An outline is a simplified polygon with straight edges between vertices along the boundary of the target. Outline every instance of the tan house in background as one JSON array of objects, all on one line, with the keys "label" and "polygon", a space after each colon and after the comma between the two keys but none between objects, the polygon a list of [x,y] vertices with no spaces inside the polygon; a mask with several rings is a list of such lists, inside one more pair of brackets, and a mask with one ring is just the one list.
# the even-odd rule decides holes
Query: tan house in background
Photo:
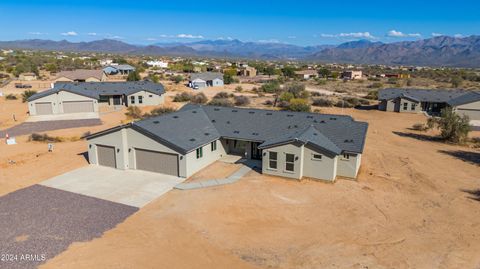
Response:
[{"label": "tan house in background", "polygon": [[302,70],[300,71],[295,71],[295,75],[299,78],[308,80],[309,79],[318,77],[318,74],[316,70]]},{"label": "tan house in background", "polygon": [[19,80],[26,81],[30,81],[37,80],[37,77],[35,73],[23,73],[19,75]]},{"label": "tan house in background", "polygon": [[362,79],[362,71],[344,71],[342,74],[342,78],[345,79],[351,80]]},{"label": "tan house in background", "polygon": [[56,79],[53,81],[58,82],[102,82],[107,80],[107,76],[103,70],[94,70],[80,69],[76,69],[78,70],[68,71],[63,71],[57,74]]},{"label": "tan house in background", "polygon": [[257,76],[257,70],[253,67],[247,66],[240,70],[239,70],[238,74],[239,76],[248,77],[253,77]]}]

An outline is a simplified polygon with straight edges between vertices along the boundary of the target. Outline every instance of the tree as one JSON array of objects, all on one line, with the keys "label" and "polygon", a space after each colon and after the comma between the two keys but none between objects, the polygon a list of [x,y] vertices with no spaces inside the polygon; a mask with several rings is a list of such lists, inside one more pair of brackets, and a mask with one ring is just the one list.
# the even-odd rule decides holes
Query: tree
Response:
[{"label": "tree", "polygon": [[292,93],[295,98],[298,98],[303,97],[306,95],[305,90],[305,85],[300,83],[290,83],[286,85],[285,86],[285,91]]},{"label": "tree", "polygon": [[231,84],[235,82],[235,80],[233,76],[229,74],[224,74],[224,83],[227,84]]},{"label": "tree", "polygon": [[184,80],[183,76],[179,75],[173,77],[173,81],[177,84],[178,84]]},{"label": "tree", "polygon": [[29,98],[38,92],[34,91],[35,90],[27,90],[23,92],[22,95],[22,102],[26,102],[28,99]]},{"label": "tree", "polygon": [[266,93],[276,93],[280,88],[280,83],[276,81],[274,81],[266,83],[261,86],[261,91],[265,92]]},{"label": "tree", "polygon": [[132,71],[134,72],[130,72],[127,78],[127,81],[140,81],[141,79],[141,77],[139,73],[137,72],[139,71]]},{"label": "tree", "polygon": [[321,68],[320,70],[318,70],[319,77],[320,76],[324,78],[328,78],[331,74],[331,71],[329,69],[325,68]]},{"label": "tree", "polygon": [[273,75],[275,75],[275,68],[273,66],[269,66],[265,68],[264,73],[264,74],[269,76],[269,77]]},{"label": "tree", "polygon": [[285,66],[282,70],[282,72],[285,77],[294,78],[295,76],[295,69],[293,67],[289,66]]},{"label": "tree", "polygon": [[442,139],[455,143],[460,143],[464,142],[468,138],[468,134],[471,130],[470,121],[468,116],[466,115],[461,116],[457,114],[450,108],[446,108],[441,111],[441,115],[437,118],[433,117],[428,119],[427,124],[428,128],[436,128],[440,130]]},{"label": "tree", "polygon": [[460,87],[463,82],[463,79],[459,76],[455,76],[451,78],[452,87],[456,88]]},{"label": "tree", "polygon": [[132,119],[134,120],[141,119],[142,117],[142,112],[140,108],[136,106],[130,106],[127,108],[127,112],[124,114],[126,115],[128,119]]}]

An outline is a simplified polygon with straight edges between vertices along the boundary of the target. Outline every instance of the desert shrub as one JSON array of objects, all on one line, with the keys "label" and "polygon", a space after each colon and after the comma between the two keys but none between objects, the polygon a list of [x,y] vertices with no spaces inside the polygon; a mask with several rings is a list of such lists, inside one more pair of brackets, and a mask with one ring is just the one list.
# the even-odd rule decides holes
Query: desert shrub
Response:
[{"label": "desert shrub", "polygon": [[406,85],[410,87],[411,86],[413,85],[413,80],[411,79],[407,79]]},{"label": "desert shrub", "polygon": [[340,89],[336,89],[335,92],[340,93],[347,93],[347,90],[342,88]]},{"label": "desert shrub", "polygon": [[480,137],[473,137],[472,139],[471,137],[471,141],[473,144],[473,148],[480,148]]},{"label": "desert shrub", "polygon": [[242,92],[243,90],[242,86],[237,86],[235,89],[236,92]]},{"label": "desert shrub", "polygon": [[226,99],[230,97],[230,95],[226,92],[220,92],[216,94],[213,98],[214,99]]},{"label": "desert shrub", "polygon": [[140,108],[136,106],[130,106],[127,108],[127,112],[125,114],[128,119],[141,119],[142,117],[142,112]]},{"label": "desert shrub", "polygon": [[173,82],[174,81],[177,85],[178,84],[184,80],[183,76],[179,75],[177,75],[171,78]]},{"label": "desert shrub", "polygon": [[278,91],[279,91],[280,87],[280,83],[276,81],[272,81],[274,82],[269,82],[262,85],[261,87],[261,91],[267,93],[274,93]]},{"label": "desert shrub", "polygon": [[22,95],[22,102],[26,102],[28,99],[29,98],[38,92],[34,91],[35,90],[27,90],[23,92]]},{"label": "desert shrub", "polygon": [[208,105],[217,106],[231,107],[235,105],[228,99],[226,98],[213,98],[208,104]]},{"label": "desert shrub", "polygon": [[323,79],[319,79],[317,80],[316,81],[317,85],[326,85],[327,81],[328,80]]},{"label": "desert shrub", "polygon": [[367,87],[371,88],[381,88],[383,87],[383,83],[379,82],[375,82],[373,83]]},{"label": "desert shrub", "polygon": [[289,103],[290,102],[282,101],[278,101],[276,104],[277,107],[284,108],[288,109]]},{"label": "desert shrub", "polygon": [[388,84],[396,84],[398,81],[398,79],[396,78],[388,78],[387,83]]},{"label": "desert shrub", "polygon": [[265,100],[263,104],[268,106],[272,106],[273,105],[273,101],[271,100],[266,100],[266,102]]},{"label": "desert shrub", "polygon": [[45,142],[63,142],[64,140],[64,139],[60,137],[55,137],[47,135],[49,134],[44,134],[32,133],[29,137],[28,141]]},{"label": "desert shrub", "polygon": [[176,109],[171,107],[159,107],[154,109],[149,113],[145,113],[143,116],[143,118],[147,118],[152,117],[159,116],[171,113],[176,111]]},{"label": "desert shrub", "polygon": [[469,117],[465,115],[461,116],[457,114],[450,108],[446,108],[441,111],[441,115],[437,118],[433,117],[428,119],[427,124],[428,128],[436,128],[440,130],[442,139],[455,143],[462,143],[466,141],[468,137],[468,134],[471,130],[470,122]]},{"label": "desert shrub", "polygon": [[16,95],[12,94],[9,94],[5,96],[6,100],[17,100],[18,99]]},{"label": "desert shrub", "polygon": [[174,96],[173,101],[174,102],[187,102],[191,100],[193,96],[192,95],[192,94],[185,92],[181,92],[183,93],[178,93]]},{"label": "desert shrub", "polygon": [[295,98],[297,99],[291,99],[287,108],[287,109],[291,111],[306,112],[310,112],[310,105],[309,105],[307,100],[303,99]]},{"label": "desert shrub", "polygon": [[377,100],[378,98],[378,90],[372,90],[370,91],[369,91],[367,95],[364,97],[367,99],[373,100]]},{"label": "desert shrub", "polygon": [[235,96],[234,99],[234,104],[237,106],[244,106],[250,104],[250,99],[246,96]]},{"label": "desert shrub", "polygon": [[333,106],[333,102],[331,100],[324,98],[314,98],[313,101],[312,105],[315,106],[325,107],[329,107]]},{"label": "desert shrub", "polygon": [[205,104],[208,100],[208,99],[204,93],[199,93],[195,95],[191,98],[191,102],[197,104]]},{"label": "desert shrub", "polygon": [[316,97],[325,96],[325,94],[321,94],[323,93],[312,91],[314,92],[310,92],[310,94],[312,97]]},{"label": "desert shrub", "polygon": [[289,93],[291,93],[294,97],[295,98],[304,98],[305,94],[305,85],[300,83],[289,83],[285,85],[284,90]]},{"label": "desert shrub", "polygon": [[290,92],[284,92],[280,95],[279,100],[282,101],[288,102],[292,99],[295,98],[294,94]]},{"label": "desert shrub", "polygon": [[415,123],[412,127],[413,130],[420,131],[426,131],[428,128],[425,124],[421,123]]},{"label": "desert shrub", "polygon": [[336,107],[345,108],[353,108],[355,105],[347,101],[343,100],[340,100],[336,102],[334,106]]}]

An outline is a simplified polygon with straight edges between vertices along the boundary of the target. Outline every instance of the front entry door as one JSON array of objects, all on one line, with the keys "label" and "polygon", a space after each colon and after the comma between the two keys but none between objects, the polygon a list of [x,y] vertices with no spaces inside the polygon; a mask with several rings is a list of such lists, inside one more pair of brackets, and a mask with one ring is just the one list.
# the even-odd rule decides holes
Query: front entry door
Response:
[{"label": "front entry door", "polygon": [[260,160],[261,160],[262,154],[262,150],[257,148],[262,143],[255,142],[251,142],[251,159]]},{"label": "front entry door", "polygon": [[113,104],[116,105],[122,105],[121,98],[122,100],[122,96],[114,96],[113,99]]}]

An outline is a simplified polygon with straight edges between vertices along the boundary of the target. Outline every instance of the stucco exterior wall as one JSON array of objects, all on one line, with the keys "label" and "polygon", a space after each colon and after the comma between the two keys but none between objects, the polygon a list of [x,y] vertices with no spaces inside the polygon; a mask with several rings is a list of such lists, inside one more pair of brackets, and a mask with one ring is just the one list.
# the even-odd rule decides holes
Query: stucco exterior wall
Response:
[{"label": "stucco exterior wall", "polygon": [[[304,149],[303,160],[303,176],[306,177],[325,180],[334,181],[336,177],[337,173],[337,166],[338,156],[329,156],[324,153],[314,149],[306,145]],[[323,155],[322,156],[321,160],[314,159],[312,155],[317,154]]]},{"label": "stucco exterior wall", "polygon": [[466,115],[471,119],[469,120],[480,120],[480,101],[476,101],[478,102],[474,102],[457,106],[458,107],[454,107],[454,111],[461,116]]},{"label": "stucco exterior wall", "polygon": [[360,167],[361,161],[361,154],[357,154],[351,153],[349,155],[349,159],[344,159],[343,154],[338,157],[337,166],[337,175],[340,176],[352,178],[356,178],[357,175]]},{"label": "stucco exterior wall", "polygon": [[53,114],[63,114],[63,102],[68,101],[93,101],[94,112],[98,112],[98,102],[96,99],[80,95],[65,91],[60,91],[60,92],[43,97],[32,101],[28,103],[29,112],[31,116],[37,115],[35,107],[35,103],[41,103],[48,102],[52,103],[52,110]]},{"label": "stucco exterior wall", "polygon": [[[395,111],[402,113],[417,113],[421,112],[421,104],[417,102],[412,101],[407,99],[401,98],[397,98],[396,101]],[[404,104],[406,103],[407,105],[407,109],[404,109]],[[415,108],[413,110],[412,108],[412,104],[415,104]]]},{"label": "stucco exterior wall", "polygon": [[115,147],[116,161],[116,167],[123,170],[128,169],[128,153],[127,151],[128,147],[126,139],[126,129],[122,129],[118,131],[88,140],[88,153],[89,163],[98,165],[98,160],[97,149],[96,145],[101,145]]},{"label": "stucco exterior wall", "polygon": [[[137,106],[151,106],[160,105],[164,104],[164,94],[160,95],[146,91],[140,91],[138,92],[127,96],[127,105],[130,106],[132,105]],[[139,104],[139,96],[142,96],[143,100],[143,104]],[[131,96],[135,96],[135,102],[133,105],[131,101]]]},{"label": "stucco exterior wall", "polygon": [[219,79],[214,79],[212,82],[213,86],[223,86],[224,84],[223,80]]},{"label": "stucco exterior wall", "polygon": [[384,111],[394,112],[395,110],[395,104],[394,100],[382,100],[379,105],[379,110]]},{"label": "stucco exterior wall", "polygon": [[202,145],[203,151],[203,157],[198,159],[196,157],[196,150],[189,152],[185,157],[187,163],[187,167],[186,176],[187,178],[209,165],[221,158],[221,157],[226,155],[225,149],[223,143],[219,140],[217,140],[217,151],[211,151],[211,144],[209,143],[203,146]]},{"label": "stucco exterior wall", "polygon": [[[304,145],[288,144],[268,149],[263,150],[264,155],[262,159],[262,173],[266,174],[297,179],[301,179],[303,175],[303,167]],[[295,155],[294,168],[294,172],[286,171],[285,167],[286,163],[286,155],[287,153]],[[269,166],[269,152],[277,152],[277,169],[271,169]]]}]

